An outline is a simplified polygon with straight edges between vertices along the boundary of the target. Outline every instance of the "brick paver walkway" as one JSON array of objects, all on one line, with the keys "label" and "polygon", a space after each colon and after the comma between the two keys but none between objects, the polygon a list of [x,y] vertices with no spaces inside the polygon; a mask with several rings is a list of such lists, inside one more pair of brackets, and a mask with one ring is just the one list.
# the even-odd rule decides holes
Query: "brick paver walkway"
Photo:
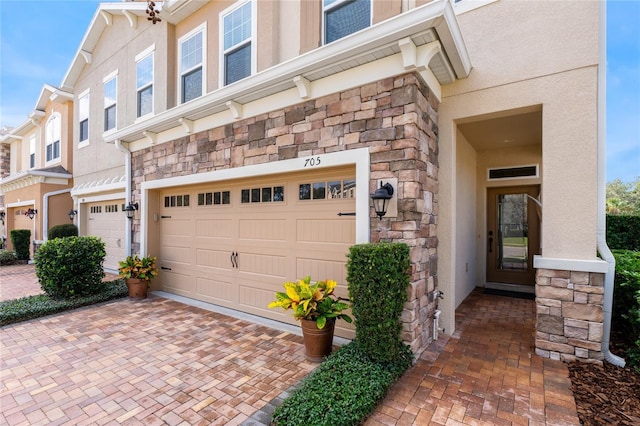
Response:
[{"label": "brick paver walkway", "polygon": [[1,328],[2,378],[0,424],[16,425],[57,424],[79,425],[116,424],[174,425],[181,424],[231,425],[240,423],[307,374],[316,365],[305,362],[301,337],[158,297],[153,297],[137,303],[126,299]]},{"label": "brick paver walkway", "polygon": [[541,358],[534,354],[535,312],[535,301],[496,296],[484,295],[477,289],[461,304],[456,313],[457,329],[452,337],[442,337],[423,354],[412,369],[395,384],[384,401],[366,423],[367,426],[394,425],[580,425],[566,365],[560,361]]},{"label": "brick paver walkway", "polygon": [[[263,424],[254,420],[257,411],[270,406],[270,402],[303,377],[316,365],[305,362],[301,337],[155,296],[135,303],[126,299],[0,328],[1,382],[0,389],[0,424],[17,425],[46,424],[132,424]],[[566,367],[562,362],[539,358],[533,352],[535,305],[533,301],[486,295],[476,291],[457,309],[457,332],[451,337],[443,336],[422,355],[414,367],[400,379],[367,422],[368,426],[391,425],[579,425]],[[9,276],[2,267],[0,277],[2,295]]]}]

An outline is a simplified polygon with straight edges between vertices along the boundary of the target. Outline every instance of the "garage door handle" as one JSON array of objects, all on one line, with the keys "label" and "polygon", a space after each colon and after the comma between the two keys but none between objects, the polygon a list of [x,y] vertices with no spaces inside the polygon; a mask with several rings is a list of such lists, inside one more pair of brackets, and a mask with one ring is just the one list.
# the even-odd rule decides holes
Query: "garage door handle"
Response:
[{"label": "garage door handle", "polygon": [[171,271],[172,269],[173,268],[165,267],[162,266],[161,269],[163,270],[167,270]]},{"label": "garage door handle", "polygon": [[231,255],[231,261],[233,269],[238,267],[238,253],[236,252],[232,252]]},{"label": "garage door handle", "polygon": [[356,213],[354,212],[347,212],[345,213],[341,212],[336,215],[341,216],[356,216]]}]

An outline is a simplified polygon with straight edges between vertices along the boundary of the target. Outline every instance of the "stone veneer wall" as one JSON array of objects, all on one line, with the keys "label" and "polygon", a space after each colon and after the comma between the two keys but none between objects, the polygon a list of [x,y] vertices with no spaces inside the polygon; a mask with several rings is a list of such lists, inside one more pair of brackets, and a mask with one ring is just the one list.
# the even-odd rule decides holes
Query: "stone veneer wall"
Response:
[{"label": "stone veneer wall", "polygon": [[[436,288],[438,188],[437,101],[417,76],[411,73],[308,101],[283,109],[248,118],[133,153],[132,157],[134,198],[139,200],[140,182],[172,177],[367,147],[371,156],[370,193],[376,188],[377,179],[398,178],[398,218],[371,219],[371,242],[390,241],[407,243],[411,249],[411,281],[403,315],[403,339],[419,354],[431,341],[431,322],[437,303],[429,301],[428,294]],[[134,251],[140,233],[137,219],[134,223]]]},{"label": "stone veneer wall", "polygon": [[535,342],[536,354],[542,357],[570,361],[578,359],[583,361],[589,360],[601,363],[604,357],[601,348],[604,327],[603,323],[604,317],[603,305],[604,299],[604,274],[561,270],[537,269],[536,274],[536,297],[537,313],[536,336]]}]

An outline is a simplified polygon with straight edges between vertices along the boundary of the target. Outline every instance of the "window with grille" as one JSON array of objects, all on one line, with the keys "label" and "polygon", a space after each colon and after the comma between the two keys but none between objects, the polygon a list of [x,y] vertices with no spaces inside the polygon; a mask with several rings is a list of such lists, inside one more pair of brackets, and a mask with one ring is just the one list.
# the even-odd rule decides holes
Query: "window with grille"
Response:
[{"label": "window with grille", "polygon": [[153,69],[154,55],[152,51],[137,62],[137,75],[136,79],[137,83],[137,117],[141,117],[153,113]]},{"label": "window with grille", "polygon": [[60,150],[61,128],[61,117],[59,113],[54,113],[49,119],[46,126],[46,162],[51,162],[60,159]]},{"label": "window with grille", "polygon": [[79,108],[78,112],[79,116],[79,141],[82,142],[89,140],[89,94],[88,92],[80,96],[79,101]]},{"label": "window with grille", "polygon": [[324,38],[325,44],[329,43],[368,27],[371,25],[371,0],[323,0]]},{"label": "window with grille", "polygon": [[180,76],[181,102],[184,103],[196,98],[202,96],[204,84],[203,59],[204,45],[204,28],[198,28],[195,33],[187,34],[179,44],[180,51],[179,55],[180,59]]},{"label": "window with grille", "polygon": [[252,54],[252,2],[246,2],[222,17],[223,24],[222,29],[223,33],[222,37],[223,41],[224,84],[227,85],[247,77],[251,74],[252,66],[251,60]]},{"label": "window with grille", "polygon": [[116,128],[116,110],[117,82],[117,75],[107,80],[104,84],[104,132]]}]

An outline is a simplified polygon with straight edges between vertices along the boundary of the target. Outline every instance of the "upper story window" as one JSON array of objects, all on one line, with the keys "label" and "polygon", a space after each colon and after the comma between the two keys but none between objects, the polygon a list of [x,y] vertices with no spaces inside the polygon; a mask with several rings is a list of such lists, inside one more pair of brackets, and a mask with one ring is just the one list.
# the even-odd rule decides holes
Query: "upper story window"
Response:
[{"label": "upper story window", "polygon": [[104,130],[105,132],[115,128],[116,126],[116,108],[117,86],[117,75],[107,79],[104,83]]},{"label": "upper story window", "polygon": [[324,34],[324,43],[329,43],[368,27],[371,25],[371,0],[323,0]]},{"label": "upper story window", "polygon": [[236,8],[222,16],[223,23],[222,27],[223,31],[223,48],[224,56],[223,65],[224,85],[227,85],[251,75],[252,65],[252,2],[247,2]]},{"label": "upper story window", "polygon": [[204,46],[205,40],[205,30],[203,25],[181,38],[179,42],[180,78],[181,104],[201,96],[204,91],[204,72],[203,68],[204,62],[204,57],[203,52],[207,50]]},{"label": "upper story window", "polygon": [[46,162],[48,163],[60,159],[60,151],[61,129],[61,117],[59,113],[54,113],[47,122],[46,127]]},{"label": "upper story window", "polygon": [[153,69],[154,55],[152,50],[151,52],[137,59],[137,117],[141,117],[153,112]]},{"label": "upper story window", "polygon": [[35,135],[31,135],[30,139],[29,140],[29,148],[30,152],[29,159],[29,168],[32,168],[31,169],[35,167],[36,145],[36,139]]},{"label": "upper story window", "polygon": [[78,109],[79,117],[79,141],[81,142],[88,141],[89,137],[89,95],[88,91],[80,95],[79,102],[79,111]]}]

